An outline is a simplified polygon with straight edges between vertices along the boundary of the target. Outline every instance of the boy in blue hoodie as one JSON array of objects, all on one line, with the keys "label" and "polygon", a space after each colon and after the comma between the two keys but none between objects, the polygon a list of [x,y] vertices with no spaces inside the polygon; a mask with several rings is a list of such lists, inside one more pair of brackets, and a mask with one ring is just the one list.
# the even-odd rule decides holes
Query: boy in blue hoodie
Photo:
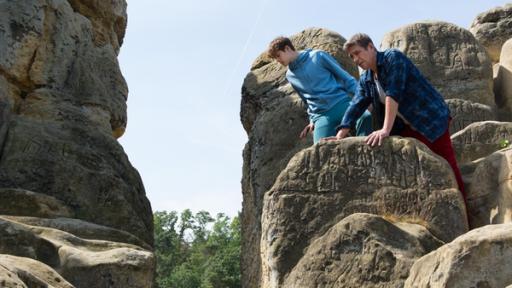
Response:
[{"label": "boy in blue hoodie", "polygon": [[[308,49],[301,51],[296,51],[289,38],[279,36],[270,43],[268,51],[269,56],[288,68],[286,75],[288,81],[304,102],[306,104],[310,122],[300,133],[300,138],[306,137],[308,133],[313,132],[313,139],[315,144],[322,138],[336,135],[337,128],[350,104],[352,98],[356,91],[357,83],[355,79],[343,69],[333,57],[325,51]],[[366,136],[372,132],[372,125],[371,114],[366,111],[358,120],[356,124],[356,136]]]}]

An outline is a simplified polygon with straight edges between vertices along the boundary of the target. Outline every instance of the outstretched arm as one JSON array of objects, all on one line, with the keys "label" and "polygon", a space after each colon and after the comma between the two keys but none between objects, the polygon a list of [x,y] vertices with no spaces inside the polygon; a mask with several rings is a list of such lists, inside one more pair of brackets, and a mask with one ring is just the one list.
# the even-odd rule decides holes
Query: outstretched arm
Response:
[{"label": "outstretched arm", "polygon": [[343,119],[341,123],[337,128],[338,132],[336,136],[332,137],[325,138],[325,140],[338,140],[346,137],[350,129],[364,112],[368,108],[371,103],[371,99],[366,93],[362,81],[364,80],[360,80],[358,86],[356,93],[344,115]]}]

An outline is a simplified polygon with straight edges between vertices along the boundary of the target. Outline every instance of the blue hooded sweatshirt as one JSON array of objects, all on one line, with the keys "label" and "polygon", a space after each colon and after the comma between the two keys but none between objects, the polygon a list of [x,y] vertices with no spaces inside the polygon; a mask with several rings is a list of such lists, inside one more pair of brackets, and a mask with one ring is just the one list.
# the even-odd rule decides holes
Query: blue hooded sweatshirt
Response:
[{"label": "blue hooded sweatshirt", "polygon": [[298,57],[288,65],[288,70],[285,77],[308,107],[308,111],[310,122],[314,122],[316,118],[326,112],[341,101],[345,101],[350,102],[356,91],[357,83],[354,77],[341,68],[337,61],[331,55],[324,51],[308,49],[300,52]]}]

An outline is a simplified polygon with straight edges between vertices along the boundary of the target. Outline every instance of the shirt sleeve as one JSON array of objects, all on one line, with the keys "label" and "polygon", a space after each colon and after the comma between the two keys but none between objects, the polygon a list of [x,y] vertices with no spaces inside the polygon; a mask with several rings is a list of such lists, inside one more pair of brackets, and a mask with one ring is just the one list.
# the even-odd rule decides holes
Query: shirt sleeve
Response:
[{"label": "shirt sleeve", "polygon": [[386,79],[386,83],[385,94],[390,97],[394,99],[397,103],[401,103],[405,93],[405,88],[408,70],[408,60],[405,55],[401,52],[396,50],[391,50],[388,54],[385,60],[386,61],[385,65],[387,74]]},{"label": "shirt sleeve", "polygon": [[321,61],[322,65],[332,73],[338,81],[344,88],[347,92],[355,95],[356,92],[357,82],[354,77],[344,70],[334,58],[328,53],[320,50],[319,54]]},{"label": "shirt sleeve", "polygon": [[352,100],[350,105],[345,113],[341,123],[336,129],[337,130],[344,128],[348,128],[352,127],[365,111],[371,103],[372,99],[367,95],[362,82],[363,81],[362,77],[357,86],[357,89],[354,97]]}]

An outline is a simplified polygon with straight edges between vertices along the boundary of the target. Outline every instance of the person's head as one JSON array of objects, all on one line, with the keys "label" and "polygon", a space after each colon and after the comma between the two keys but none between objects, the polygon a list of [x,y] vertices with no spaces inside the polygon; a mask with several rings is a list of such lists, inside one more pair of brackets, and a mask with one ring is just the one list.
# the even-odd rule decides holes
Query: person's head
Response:
[{"label": "person's head", "polygon": [[267,53],[270,57],[274,59],[284,66],[288,66],[293,60],[295,60],[298,54],[290,39],[285,37],[280,36],[273,40],[269,45]]},{"label": "person's head", "polygon": [[351,37],[344,45],[344,49],[355,63],[364,70],[372,69],[376,68],[377,55],[377,51],[371,38],[366,34],[362,33],[358,33]]}]

